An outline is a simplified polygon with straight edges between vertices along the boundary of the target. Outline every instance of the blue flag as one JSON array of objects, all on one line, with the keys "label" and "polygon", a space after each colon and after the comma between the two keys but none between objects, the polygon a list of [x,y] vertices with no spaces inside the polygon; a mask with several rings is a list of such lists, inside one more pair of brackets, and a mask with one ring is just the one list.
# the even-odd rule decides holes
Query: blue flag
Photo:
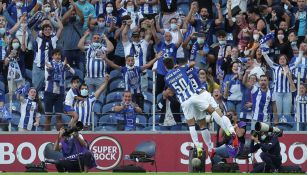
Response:
[{"label": "blue flag", "polygon": [[261,44],[263,44],[272,39],[274,39],[274,35],[276,34],[273,33],[269,33],[267,34],[263,37],[262,38],[259,42]]},{"label": "blue flag", "polygon": [[15,92],[15,94],[19,94],[25,96],[27,95],[29,88],[30,90],[30,85],[31,84],[27,83],[17,89]]}]

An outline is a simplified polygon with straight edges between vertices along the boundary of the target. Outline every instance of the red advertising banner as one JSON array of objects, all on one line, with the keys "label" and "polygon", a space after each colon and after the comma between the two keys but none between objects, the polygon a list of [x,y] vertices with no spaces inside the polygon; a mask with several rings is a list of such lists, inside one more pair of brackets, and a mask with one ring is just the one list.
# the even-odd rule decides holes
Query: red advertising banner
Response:
[{"label": "red advertising banner", "polygon": [[[188,172],[188,154],[190,146],[192,145],[189,133],[175,134],[166,134],[156,133],[145,134],[141,133],[117,134],[98,134],[83,134],[84,138],[90,142],[90,148],[93,153],[97,163],[97,168],[91,171],[109,171],[119,165],[133,163],[123,159],[124,156],[130,154],[138,144],[144,141],[154,141],[157,146],[155,159],[157,163],[157,168],[159,172]],[[54,142],[57,135],[53,134],[2,134],[0,137],[0,171],[15,172],[20,172],[25,171],[25,164],[38,163],[44,160],[43,152],[47,143]],[[301,166],[304,171],[307,171],[307,146],[306,148],[307,139],[306,134],[284,134],[284,136],[280,138],[282,161],[283,165],[293,165],[295,164]],[[245,160],[236,160],[240,167],[241,172],[246,171],[247,167]],[[254,154],[253,162],[261,162],[260,151]],[[211,171],[211,163],[208,157],[206,163],[206,171]],[[144,165],[144,168],[148,171],[155,171],[155,167],[150,165]],[[56,171],[55,167],[51,165],[48,165],[48,171]],[[215,140],[215,135],[212,135],[212,139]],[[252,169],[252,165],[250,165],[250,169]]]}]

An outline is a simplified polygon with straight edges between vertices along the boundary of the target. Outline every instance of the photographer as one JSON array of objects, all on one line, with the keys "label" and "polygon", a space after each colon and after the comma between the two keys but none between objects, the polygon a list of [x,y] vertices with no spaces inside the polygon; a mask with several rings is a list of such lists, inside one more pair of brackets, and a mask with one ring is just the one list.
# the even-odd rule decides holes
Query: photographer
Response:
[{"label": "photographer", "polygon": [[55,163],[58,172],[82,172],[80,171],[88,172],[89,169],[95,167],[96,165],[95,161],[91,153],[88,149],[88,145],[86,141],[84,139],[81,134],[78,133],[79,128],[74,128],[67,130],[63,129],[62,127],[55,142],[54,150],[57,151],[61,151],[63,155],[63,158]]},{"label": "photographer", "polygon": [[261,173],[265,171],[266,172],[277,172],[280,167],[282,163],[282,158],[280,153],[281,147],[280,149],[280,144],[278,140],[278,137],[274,134],[269,136],[269,132],[265,132],[259,131],[261,132],[255,132],[251,134],[251,143],[250,147],[251,153],[252,153],[256,152],[259,148],[263,151],[260,155],[261,159],[263,160],[264,164],[259,164],[259,166],[254,167],[253,171],[251,172],[257,172]]}]

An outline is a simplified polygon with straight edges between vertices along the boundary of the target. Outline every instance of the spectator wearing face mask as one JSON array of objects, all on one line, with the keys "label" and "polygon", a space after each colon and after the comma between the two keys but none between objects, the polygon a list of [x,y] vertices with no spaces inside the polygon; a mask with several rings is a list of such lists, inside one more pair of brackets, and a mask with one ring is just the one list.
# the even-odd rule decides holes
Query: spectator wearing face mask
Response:
[{"label": "spectator wearing face mask", "polygon": [[[83,44],[85,44],[85,40],[88,36],[90,34],[89,30],[86,30],[83,36],[80,40],[78,44],[78,48],[83,52],[85,52],[86,66],[86,72],[85,81],[88,86],[90,93],[95,92],[96,90],[104,80],[104,78],[106,74],[106,65],[105,61],[102,60],[102,55],[110,53],[114,48],[113,44],[109,41],[105,35],[100,36],[100,35],[96,33],[92,35],[91,42],[89,46],[87,47]],[[101,44],[103,40],[107,44]]]},{"label": "spectator wearing face mask", "polygon": [[[82,30],[84,22],[84,17],[82,12],[73,1],[72,1],[70,9],[65,13],[62,19],[62,22],[64,26],[63,31],[63,32],[60,39],[62,43],[63,56],[67,58],[68,64],[75,68],[80,68],[78,69],[82,71],[80,72],[85,72],[85,65],[84,56],[83,54],[78,47],[78,43],[82,36],[83,30]],[[79,78],[83,79],[83,76]]]},{"label": "spectator wearing face mask", "polygon": [[90,127],[93,122],[92,119],[92,111],[94,102],[98,99],[102,93],[107,87],[107,85],[109,81],[109,75],[105,75],[105,77],[104,82],[100,84],[98,89],[92,94],[90,92],[87,84],[84,83],[80,85],[79,90],[80,94],[83,99],[84,100],[77,100],[74,104],[74,108],[76,112],[77,112],[79,117],[78,121],[81,121],[84,125],[85,129],[89,129],[89,125]]},{"label": "spectator wearing face mask", "polygon": [[307,9],[306,0],[297,0],[297,8],[294,8],[293,10],[293,14],[295,14],[295,30],[297,31],[298,41],[298,45],[306,39],[307,17]]},{"label": "spectator wearing face mask", "polygon": [[16,19],[18,19],[25,13],[30,13],[31,11],[35,6],[37,2],[37,0],[30,1],[32,2],[27,6],[24,5],[24,1],[22,0],[15,0],[17,1],[12,1],[8,6],[6,10],[7,10],[10,16],[11,16],[15,23],[19,20]]},{"label": "spectator wearing face mask", "polygon": [[25,53],[24,53],[26,49],[25,44],[23,39],[22,45],[17,38],[14,38],[10,43],[8,50],[7,55],[4,61],[4,66],[6,66],[8,71],[7,76],[9,91],[11,94],[18,88],[23,85],[25,81],[24,76],[25,78]]},{"label": "spectator wearing face mask", "polygon": [[[168,31],[169,32],[171,33],[172,37],[172,43],[178,43],[180,38],[180,35],[184,35],[185,30],[184,29],[180,29],[180,26],[177,18],[173,18],[169,21],[170,23],[170,28],[168,29],[161,29],[157,22],[156,25],[157,29],[157,33],[158,32],[162,34],[163,34]],[[184,53],[182,45],[180,45],[180,46],[177,50],[176,58],[182,58],[184,57]]]},{"label": "spectator wearing face mask", "polygon": [[292,54],[291,49],[289,49],[291,46],[289,42],[287,42],[286,33],[283,29],[277,29],[276,36],[276,38],[274,44],[275,55],[283,54],[287,55],[288,58],[292,58],[293,56],[293,52]]},{"label": "spectator wearing face mask", "polygon": [[125,1],[124,3],[120,3],[121,0],[117,0],[116,3],[116,7],[118,11],[120,17],[122,17],[126,15],[130,16],[131,20],[132,20],[132,24],[130,25],[130,29],[133,30],[137,27],[140,22],[140,21],[143,17],[142,13],[138,12],[137,11],[136,7],[134,3],[134,1],[130,0]]}]

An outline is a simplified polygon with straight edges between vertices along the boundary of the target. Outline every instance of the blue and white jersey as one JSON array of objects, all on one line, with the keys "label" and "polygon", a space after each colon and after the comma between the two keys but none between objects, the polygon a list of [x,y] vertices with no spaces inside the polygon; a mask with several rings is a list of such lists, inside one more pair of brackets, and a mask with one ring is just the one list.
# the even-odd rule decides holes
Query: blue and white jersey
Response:
[{"label": "blue and white jersey", "polygon": [[242,99],[242,93],[241,89],[242,81],[237,78],[235,74],[227,74],[224,79],[224,83],[225,87],[224,87],[225,89],[227,85],[228,86],[229,92],[229,97],[228,95],[227,100],[237,101],[241,101]]},{"label": "blue and white jersey", "polygon": [[66,95],[65,99],[65,103],[64,103],[65,105],[73,107],[73,105],[75,102],[75,97],[79,95],[78,94],[77,89],[70,88]]},{"label": "blue and white jersey", "polygon": [[50,61],[51,55],[49,55],[54,48],[56,48],[56,43],[58,39],[56,35],[54,36],[52,36],[50,40],[46,39],[47,38],[43,39],[43,38],[38,36],[36,39],[37,45],[37,50],[35,56],[34,62],[36,65],[36,66],[41,68],[44,67],[45,63],[46,62]]},{"label": "blue and white jersey", "polygon": [[35,121],[36,116],[40,116],[40,115],[37,111],[38,107],[38,105],[35,101],[28,99],[23,99],[25,100],[21,100],[21,104],[20,108],[21,116],[18,127],[21,128],[28,130],[32,130],[33,125]]},{"label": "blue and white jersey", "polygon": [[142,72],[141,67],[137,66],[136,66],[132,68],[124,67],[121,68],[121,72],[123,75],[125,82],[125,89],[126,91],[130,91],[133,94],[142,92],[141,91],[141,74]]},{"label": "blue and white jersey", "polygon": [[106,2],[98,1],[97,1],[95,5],[94,3],[95,12],[96,16],[101,15],[99,14],[103,14],[106,12],[104,11],[105,9]]},{"label": "blue and white jersey", "polygon": [[190,67],[187,71],[188,78],[189,78],[192,85],[192,86],[197,93],[204,89],[206,89],[205,84],[202,83],[199,78],[198,71],[199,71],[198,69],[194,67]]},{"label": "blue and white jersey", "polygon": [[[146,14],[157,14],[158,12],[158,6],[157,4],[153,5],[146,3],[145,3],[141,5],[139,9],[140,11],[143,15]],[[152,0],[148,0],[148,2],[154,1]]]},{"label": "blue and white jersey", "polygon": [[78,113],[79,117],[78,121],[84,122],[82,123],[85,125],[91,125],[92,121],[91,115],[92,113],[92,109],[93,105],[96,100],[95,96],[93,95],[88,96],[85,100],[77,101],[74,104],[74,108],[77,113]]},{"label": "blue and white jersey", "polygon": [[134,57],[135,62],[135,66],[140,66],[140,67],[146,64],[146,57],[149,43],[145,40],[142,40],[138,43],[128,41],[126,42],[122,42],[123,44],[124,49],[125,57],[129,55],[133,55]]},{"label": "blue and white jersey", "polygon": [[[275,82],[274,92],[285,93],[291,92],[290,91],[290,84],[288,78],[284,72],[283,67],[275,63],[271,67],[274,72],[274,84]],[[292,71],[295,67],[295,65],[293,64],[289,64],[289,70]]]},{"label": "blue and white jersey", "polygon": [[175,92],[178,99],[179,99],[180,103],[182,103],[188,99],[193,95],[196,93],[188,76],[187,73],[186,73],[189,68],[188,66],[183,66],[185,67],[181,67],[174,69],[170,70],[165,76],[165,83],[167,87],[171,88],[173,92]]},{"label": "blue and white jersey", "polygon": [[[161,41],[157,46],[157,52],[163,51],[162,52],[164,53],[163,58],[171,57],[174,58],[174,62],[176,63],[177,48],[175,44],[174,43],[166,44],[165,42]],[[154,66],[157,70],[157,73],[161,75],[165,75],[167,72],[165,68],[163,63],[163,59],[159,59],[155,64]]]},{"label": "blue and white jersey", "polygon": [[3,39],[4,38],[0,38],[0,61],[5,59],[7,51],[7,45]]},{"label": "blue and white jersey", "polygon": [[257,121],[265,122],[269,122],[270,120],[270,115],[272,112],[271,108],[272,100],[272,93],[269,88],[266,92],[261,91],[261,90],[259,87],[255,86],[254,85],[251,92],[252,94],[252,110],[254,114],[253,115],[253,119]]},{"label": "blue and white jersey", "polygon": [[64,85],[65,81],[64,76],[65,71],[68,71],[68,69],[64,67],[64,63],[60,61],[61,62],[59,62],[53,60],[49,63],[52,67],[51,69],[47,68],[47,65],[45,68],[45,91],[48,92],[56,94],[64,94]]},{"label": "blue and white jersey", "polygon": [[306,123],[307,121],[307,94],[306,94],[302,96],[297,96],[296,99],[295,103],[296,107],[293,109],[299,110],[295,112],[296,116],[297,118],[298,116],[299,121],[297,122],[301,122]]},{"label": "blue and white jersey", "polygon": [[[300,73],[300,77],[301,81],[304,81],[307,77],[307,59],[305,56],[305,59],[302,59],[301,64],[297,65],[299,66],[297,67],[292,70],[293,80],[296,84],[298,81],[298,73]],[[299,59],[298,57],[294,57],[293,59],[292,57],[290,64],[293,63],[297,62],[298,58]]]},{"label": "blue and white jersey", "polygon": [[86,53],[86,77],[93,78],[101,78],[105,76],[106,72],[107,65],[106,64],[99,56],[99,54],[101,54],[106,51],[106,49],[105,47],[95,48],[90,46],[87,50]]}]

